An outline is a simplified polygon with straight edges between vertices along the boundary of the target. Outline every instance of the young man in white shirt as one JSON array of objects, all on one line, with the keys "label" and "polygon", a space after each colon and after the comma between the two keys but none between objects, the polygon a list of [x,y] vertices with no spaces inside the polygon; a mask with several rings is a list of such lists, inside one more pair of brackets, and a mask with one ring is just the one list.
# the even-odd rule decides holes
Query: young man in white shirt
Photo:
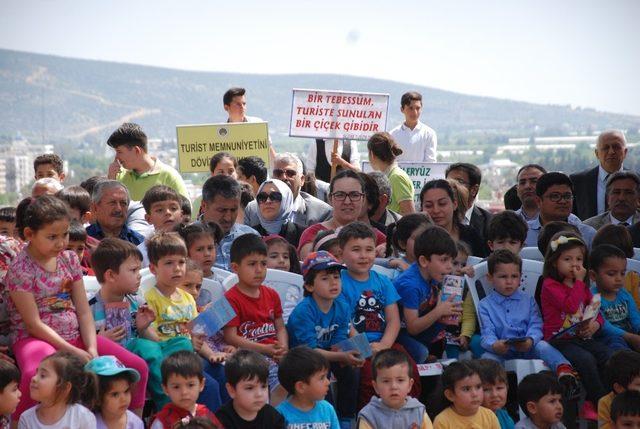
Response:
[{"label": "young man in white shirt", "polygon": [[436,162],[437,146],[437,136],[434,130],[419,120],[422,110],[422,95],[417,92],[411,92],[404,93],[401,99],[401,111],[405,117],[405,121],[390,131],[390,134],[403,150],[403,154],[398,157],[397,161],[426,162]]}]

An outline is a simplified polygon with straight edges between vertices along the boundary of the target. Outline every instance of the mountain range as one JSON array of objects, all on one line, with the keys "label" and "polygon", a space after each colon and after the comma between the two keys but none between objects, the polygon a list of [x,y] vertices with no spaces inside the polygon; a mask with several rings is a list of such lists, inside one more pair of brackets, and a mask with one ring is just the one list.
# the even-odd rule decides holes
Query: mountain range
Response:
[{"label": "mountain range", "polygon": [[231,86],[247,87],[248,114],[268,120],[274,141],[286,139],[289,127],[292,88],[332,89],[365,92],[390,93],[389,128],[400,122],[402,118],[399,107],[401,94],[409,90],[417,90],[423,94],[423,119],[442,136],[458,139],[473,135],[519,137],[523,136],[586,133],[608,128],[640,129],[640,116],[624,115],[598,111],[590,108],[575,108],[568,105],[544,105],[518,101],[468,95],[401,82],[335,74],[300,74],[270,75],[260,74],[254,63],[242,73],[198,72],[110,62],[67,58],[0,49],[0,136],[13,136],[18,133],[27,138],[39,139],[44,135],[47,140],[104,140],[121,122],[130,121],[140,123],[150,137],[175,138],[175,125],[220,122],[227,119],[222,107],[222,95]]}]

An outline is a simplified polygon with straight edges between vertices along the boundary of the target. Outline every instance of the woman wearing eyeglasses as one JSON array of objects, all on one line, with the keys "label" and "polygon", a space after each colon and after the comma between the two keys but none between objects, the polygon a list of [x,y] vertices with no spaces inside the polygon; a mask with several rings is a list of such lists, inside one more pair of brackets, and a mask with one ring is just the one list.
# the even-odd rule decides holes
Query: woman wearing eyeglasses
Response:
[{"label": "woman wearing eyeglasses", "polygon": [[369,160],[374,170],[379,171],[387,175],[391,186],[391,198],[388,209],[404,216],[415,212],[414,196],[415,190],[412,182],[409,176],[397,165],[396,160],[403,152],[399,145],[395,142],[391,135],[385,132],[375,134],[368,140],[367,147],[369,155]]},{"label": "woman wearing eyeglasses", "polygon": [[[307,227],[301,236],[298,251],[300,259],[304,259],[311,251],[315,237],[319,231],[328,230],[335,230],[357,220],[363,212],[363,207],[366,203],[365,196],[365,186],[361,177],[355,171],[349,170],[342,170],[331,180],[329,191],[329,202],[333,209],[333,217],[326,221]],[[381,232],[374,228],[374,232],[376,236],[376,246],[384,249],[382,245],[386,245],[386,236]]]},{"label": "woman wearing eyeglasses", "polygon": [[273,234],[280,235],[293,245],[297,247],[299,242],[300,236],[305,227],[295,223],[292,219],[292,213],[294,209],[293,196],[292,192],[288,186],[280,180],[276,179],[269,179],[262,183],[255,198],[258,206],[258,213],[259,223],[251,226],[263,236],[267,236]]}]

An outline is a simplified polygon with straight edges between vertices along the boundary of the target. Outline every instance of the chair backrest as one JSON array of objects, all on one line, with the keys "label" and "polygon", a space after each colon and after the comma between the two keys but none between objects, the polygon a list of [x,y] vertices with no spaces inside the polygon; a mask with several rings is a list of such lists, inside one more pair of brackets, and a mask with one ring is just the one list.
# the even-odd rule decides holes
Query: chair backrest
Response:
[{"label": "chair backrest", "polygon": [[[272,288],[279,294],[283,311],[283,319],[286,323],[290,314],[297,305],[304,297],[304,281],[301,275],[280,270],[271,269],[267,269],[267,274],[263,284]],[[223,283],[225,290],[229,290],[233,285],[237,283],[238,279],[235,273],[225,279]]]},{"label": "chair backrest", "polygon": [[468,256],[467,261],[467,266],[474,266],[478,264],[483,261],[484,258],[479,257],[475,256]]},{"label": "chair backrest", "polygon": [[540,251],[537,247],[525,247],[521,249],[520,254],[521,259],[525,259],[537,261],[544,261],[544,257]]},{"label": "chair backrest", "polygon": [[[486,261],[474,266],[474,277],[464,276],[477,312],[481,294],[486,296],[494,289],[489,283],[487,278],[488,270],[487,262]],[[520,290],[531,297],[535,297],[536,289],[541,276],[544,264],[539,261],[527,260],[523,260],[522,273],[520,286]],[[481,292],[477,289],[480,288]]]},{"label": "chair backrest", "polygon": [[150,269],[149,267],[145,267],[140,269],[140,275],[143,277],[145,277],[151,274]]},{"label": "chair backrest", "polygon": [[155,286],[156,281],[155,276],[149,272],[148,274],[141,278],[140,286],[138,290],[138,294],[137,295],[144,298],[144,296],[148,290],[149,291],[153,286]]},{"label": "chair backrest", "polygon": [[202,290],[207,290],[211,295],[211,302],[215,302],[223,296],[226,291],[223,285],[218,281],[207,278],[203,278],[202,286]]},{"label": "chair backrest", "polygon": [[83,281],[87,297],[87,299],[91,299],[98,292],[100,288],[100,284],[98,282],[96,277],[94,276],[84,276]]},{"label": "chair backrest", "polygon": [[234,273],[220,268],[214,267],[211,268],[211,269],[214,274],[221,279],[225,279],[230,276]]},{"label": "chair backrest", "polygon": [[634,246],[634,255],[632,259],[636,260],[640,260],[640,248],[635,248]]},{"label": "chair backrest", "polygon": [[640,260],[627,258],[627,272],[632,271],[636,272],[636,273],[640,274]]},{"label": "chair backrest", "polygon": [[387,268],[379,265],[374,264],[371,269],[379,274],[386,277],[390,280],[392,280],[396,278],[399,274],[400,273],[396,270],[391,268]]}]

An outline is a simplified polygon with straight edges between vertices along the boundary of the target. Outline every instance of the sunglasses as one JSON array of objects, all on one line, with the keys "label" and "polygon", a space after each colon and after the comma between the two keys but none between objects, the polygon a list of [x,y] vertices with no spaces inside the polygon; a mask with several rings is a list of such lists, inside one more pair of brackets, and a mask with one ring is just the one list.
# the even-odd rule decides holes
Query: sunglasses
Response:
[{"label": "sunglasses", "polygon": [[284,177],[285,173],[287,177],[292,178],[296,176],[298,174],[296,170],[290,169],[284,169],[286,170],[280,169],[274,169],[273,172],[273,176],[276,178]]},{"label": "sunglasses", "polygon": [[264,203],[269,199],[274,202],[281,202],[282,200],[282,193],[275,191],[274,192],[268,193],[265,192],[261,192],[256,195],[256,199],[259,204],[263,204]]}]

